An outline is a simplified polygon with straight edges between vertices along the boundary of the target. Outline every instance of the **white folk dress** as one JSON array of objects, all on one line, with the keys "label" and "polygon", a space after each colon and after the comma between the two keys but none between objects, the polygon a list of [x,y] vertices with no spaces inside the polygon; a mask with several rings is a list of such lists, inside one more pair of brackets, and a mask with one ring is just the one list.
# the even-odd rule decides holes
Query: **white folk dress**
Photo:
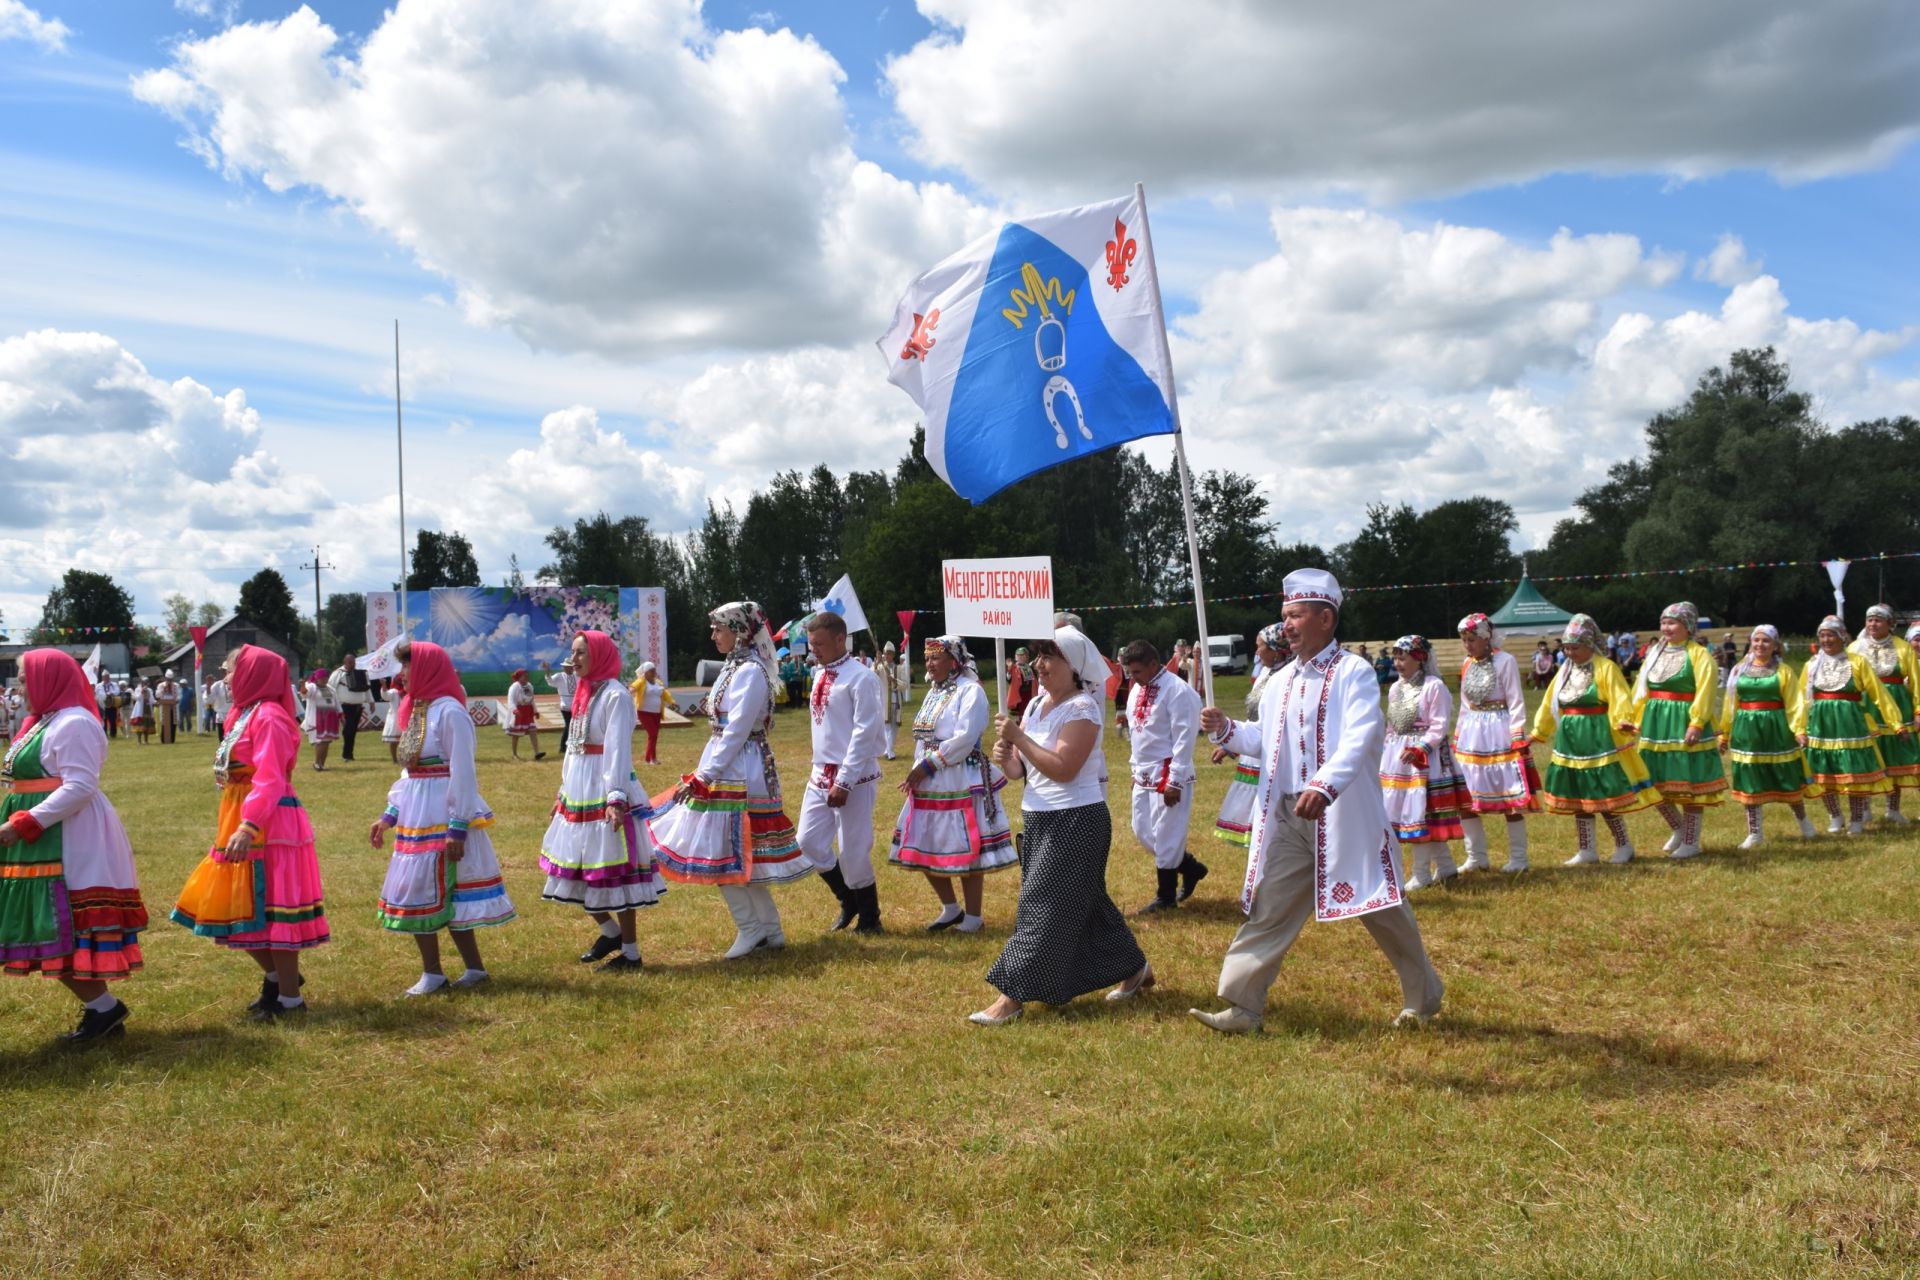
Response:
[{"label": "white folk dress", "polygon": [[[946,683],[931,685],[913,721],[917,786],[902,808],[893,831],[889,861],[896,866],[938,874],[963,875],[1002,869],[1017,862],[1009,816],[999,795],[1008,781],[982,750],[982,739],[990,722],[987,692],[974,675],[962,672]],[[930,759],[937,768],[930,777],[920,773],[920,766]]]},{"label": "white folk dress", "polygon": [[[567,737],[561,784],[542,847],[540,866],[547,875],[544,899],[575,904],[592,913],[616,912],[653,905],[665,890],[657,878],[649,846],[639,833],[638,822],[647,812],[647,804],[632,769],[633,707],[625,686],[617,678],[598,682],[584,713],[573,716]],[[616,826],[605,821],[609,800],[616,797],[630,805],[624,822]]]},{"label": "white folk dress", "polygon": [[[1259,763],[1230,756],[1234,771],[1220,806],[1214,827],[1214,837],[1244,848],[1248,845],[1253,810],[1258,793]],[[1250,689],[1247,700],[1248,713],[1255,723],[1258,719],[1260,699],[1265,686],[1278,668],[1263,667]]]},{"label": "white folk dress", "polygon": [[[390,789],[385,817],[392,825],[393,851],[381,893],[379,919],[384,928],[405,933],[426,933],[442,928],[465,930],[506,923],[515,917],[488,829],[495,823],[493,812],[478,792],[474,758],[476,733],[466,707],[455,697],[441,697],[425,708],[413,708],[416,724],[402,739],[403,772]],[[464,853],[456,863],[446,856],[449,833],[465,831]]]},{"label": "white folk dress", "polygon": [[1467,785],[1473,814],[1511,814],[1537,811],[1540,781],[1532,761],[1526,704],[1517,663],[1507,651],[1494,649],[1487,660],[1466,659],[1460,672],[1460,707],[1453,738],[1453,753]]},{"label": "white folk dress", "polygon": [[781,788],[767,733],[773,686],[772,672],[755,658],[727,662],[710,693],[689,711],[710,717],[710,735],[695,770],[682,779],[691,788],[685,800],[664,805],[645,823],[645,833],[665,878],[681,883],[717,885],[782,883],[802,878],[816,869],[801,853],[794,825],[784,812]]}]

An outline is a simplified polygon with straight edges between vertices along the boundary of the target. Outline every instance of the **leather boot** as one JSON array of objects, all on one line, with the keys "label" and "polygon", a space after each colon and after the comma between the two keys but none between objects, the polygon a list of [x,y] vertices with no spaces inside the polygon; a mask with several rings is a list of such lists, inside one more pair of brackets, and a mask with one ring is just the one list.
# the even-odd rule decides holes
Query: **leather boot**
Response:
[{"label": "leather boot", "polygon": [[1183,903],[1192,896],[1199,882],[1209,874],[1210,869],[1187,851],[1177,872],[1180,882],[1176,900]]},{"label": "leather boot", "polygon": [[835,921],[830,927],[830,931],[840,931],[855,921],[858,909],[853,890],[846,885],[843,874],[836,865],[820,871],[820,877],[833,893],[840,907],[839,913]]},{"label": "leather boot", "polygon": [[1156,869],[1157,893],[1155,899],[1139,910],[1138,915],[1146,915],[1158,912],[1177,909],[1179,869]]},{"label": "leather boot", "polygon": [[853,899],[857,913],[857,922],[852,930],[859,934],[879,934],[884,932],[880,912],[876,883],[849,891]]}]

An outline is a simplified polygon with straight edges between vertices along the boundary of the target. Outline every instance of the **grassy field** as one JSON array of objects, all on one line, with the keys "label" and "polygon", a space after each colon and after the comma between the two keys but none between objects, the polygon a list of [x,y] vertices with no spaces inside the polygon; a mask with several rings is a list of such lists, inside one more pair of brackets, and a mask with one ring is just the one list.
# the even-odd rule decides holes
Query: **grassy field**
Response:
[{"label": "grassy field", "polygon": [[[418,974],[414,949],[372,919],[385,859],[364,844],[393,773],[376,741],[357,764],[298,779],[320,836],[335,941],[310,956],[311,1016],[301,1025],[254,1026],[239,1015],[258,987],[254,965],[163,922],[144,937],[147,969],[120,989],[135,1013],[126,1039],[75,1055],[47,1047],[76,1009],[54,984],[0,982],[0,1274],[11,1276],[1396,1276],[1700,1277],[1913,1274],[1920,1265],[1920,956],[1920,834],[1797,842],[1777,809],[1765,849],[1737,855],[1738,810],[1715,812],[1704,859],[1567,870],[1571,822],[1535,819],[1532,871],[1515,879],[1484,872],[1417,898],[1417,916],[1448,989],[1445,1015],[1428,1032],[1389,1032],[1399,996],[1392,972],[1357,924],[1309,925],[1274,993],[1264,1036],[1224,1039],[1187,1019],[1188,1005],[1211,1005],[1218,963],[1238,919],[1239,852],[1207,835],[1229,770],[1203,767],[1193,847],[1216,871],[1187,909],[1137,926],[1161,985],[1130,1007],[1088,1000],[993,1031],[963,1021],[993,997],[982,977],[1012,925],[1017,872],[989,880],[984,936],[924,935],[934,898],[919,877],[881,870],[886,937],[825,936],[831,895],[812,880],[780,892],[790,947],[731,966],[717,960],[733,931],[716,893],[678,888],[640,920],[645,973],[603,978],[573,960],[592,932],[579,912],[540,901],[536,859],[558,763],[510,764],[502,734],[482,734],[482,788],[502,818],[494,834],[522,919],[484,934],[491,988],[427,1001],[395,998]],[[207,738],[167,748],[114,744],[107,789],[129,827],[156,922],[209,840],[215,811]],[[1108,880],[1129,911],[1152,896],[1151,860],[1119,833]],[[804,719],[783,714],[775,741],[791,797],[806,766]],[[667,733],[653,790],[692,764],[705,732]],[[1657,851],[1666,829],[1648,814],[1632,820],[1641,851]]]}]

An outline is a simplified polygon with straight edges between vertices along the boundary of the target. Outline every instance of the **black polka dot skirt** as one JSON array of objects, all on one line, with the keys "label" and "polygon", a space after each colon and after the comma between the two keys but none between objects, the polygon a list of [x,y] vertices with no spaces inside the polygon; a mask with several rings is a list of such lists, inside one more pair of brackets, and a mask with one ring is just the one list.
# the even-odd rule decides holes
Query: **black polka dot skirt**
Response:
[{"label": "black polka dot skirt", "polygon": [[1127,980],[1145,966],[1145,955],[1107,892],[1105,879],[1113,825],[1108,805],[1102,803],[1051,812],[1025,812],[1019,859],[1022,871],[1014,933],[987,975],[987,981],[1006,996],[1019,1001],[1064,1004],[1077,997]]}]

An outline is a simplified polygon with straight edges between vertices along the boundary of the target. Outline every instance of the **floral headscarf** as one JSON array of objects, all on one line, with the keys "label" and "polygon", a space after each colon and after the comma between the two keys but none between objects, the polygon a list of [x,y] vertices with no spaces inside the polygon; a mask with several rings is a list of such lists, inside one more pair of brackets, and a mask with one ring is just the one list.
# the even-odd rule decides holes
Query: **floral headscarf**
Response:
[{"label": "floral headscarf", "polygon": [[1440,673],[1429,642],[1425,637],[1417,634],[1409,634],[1401,637],[1392,643],[1391,650],[1395,655],[1404,654],[1415,657],[1421,662],[1423,676],[1437,678]]},{"label": "floral headscarf", "polygon": [[1283,623],[1275,622],[1261,629],[1257,634],[1257,640],[1265,644],[1276,653],[1285,651],[1285,640]]},{"label": "floral headscarf", "polygon": [[1469,634],[1478,635],[1492,642],[1495,637],[1494,628],[1490,617],[1484,613],[1473,613],[1461,619],[1456,628],[1457,632],[1463,636]]},{"label": "floral headscarf", "polygon": [[930,638],[924,642],[923,654],[944,653],[957,664],[957,673],[971,673],[975,670],[974,661],[962,638],[956,635],[943,635]]},{"label": "floral headscarf", "polygon": [[710,612],[709,619],[713,625],[727,628],[742,640],[726,657],[729,665],[752,658],[771,669],[775,659],[774,644],[767,618],[759,603],[749,600],[725,603]]},{"label": "floral headscarf", "polygon": [[1661,613],[1659,621],[1678,620],[1686,627],[1689,637],[1698,629],[1699,610],[1692,602],[1682,601],[1668,605]]},{"label": "floral headscarf", "polygon": [[1602,633],[1598,624],[1590,615],[1580,613],[1574,615],[1565,626],[1561,642],[1567,646],[1584,645],[1597,649],[1600,647]]}]

